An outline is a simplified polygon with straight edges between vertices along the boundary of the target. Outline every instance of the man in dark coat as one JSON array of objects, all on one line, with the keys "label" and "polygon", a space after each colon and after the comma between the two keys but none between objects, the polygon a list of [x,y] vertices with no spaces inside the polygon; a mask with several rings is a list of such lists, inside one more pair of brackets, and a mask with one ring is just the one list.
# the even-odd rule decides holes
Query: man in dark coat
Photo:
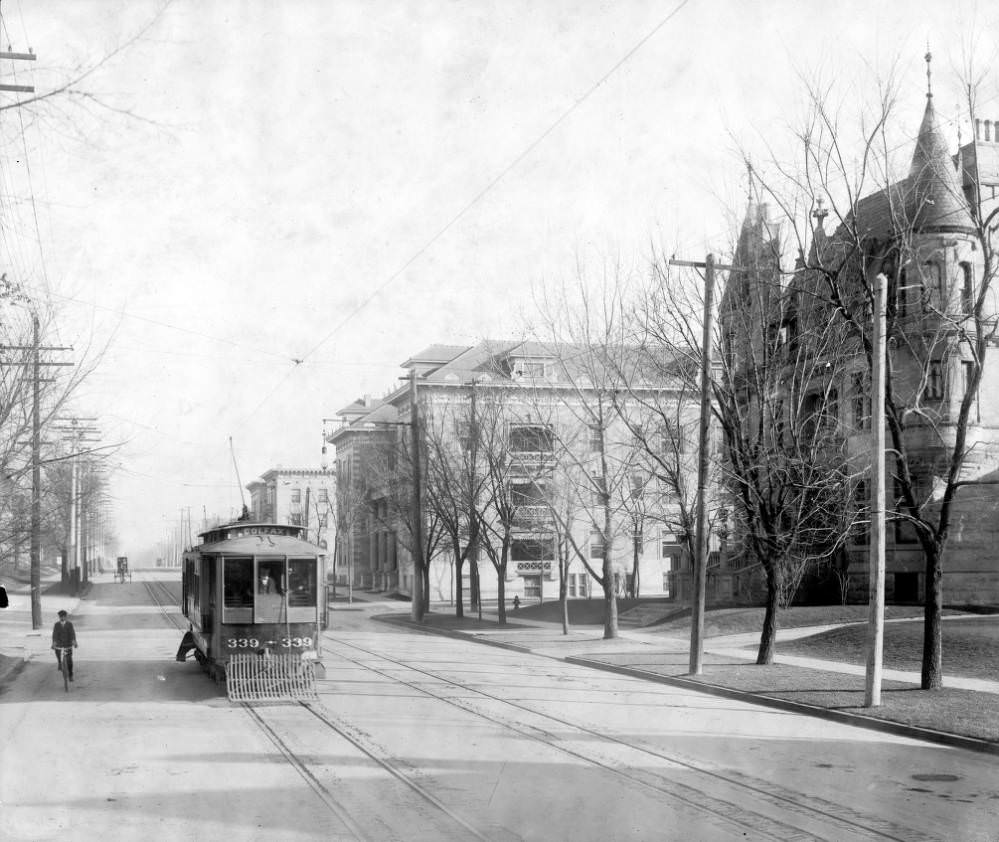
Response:
[{"label": "man in dark coat", "polygon": [[78,646],[73,624],[67,618],[66,610],[60,610],[58,614],[59,620],[54,624],[52,635],[52,647],[56,653],[58,669],[62,667],[62,648],[65,648],[66,666],[69,680],[73,681],[73,666],[72,649]]}]

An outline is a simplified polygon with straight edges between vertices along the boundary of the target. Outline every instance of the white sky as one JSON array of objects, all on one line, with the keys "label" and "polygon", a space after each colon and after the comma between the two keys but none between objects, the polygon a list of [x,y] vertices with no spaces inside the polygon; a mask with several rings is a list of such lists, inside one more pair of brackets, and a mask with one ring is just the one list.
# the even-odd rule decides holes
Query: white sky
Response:
[{"label": "white sky", "polygon": [[[537,283],[573,276],[577,256],[586,264],[619,255],[625,264],[642,265],[651,238],[691,257],[726,249],[747,188],[738,146],[764,153],[762,137],[776,144],[801,107],[799,72],[823,71],[844,94],[871,95],[870,83],[898,58],[909,136],[916,131],[924,102],[926,41],[932,42],[937,113],[949,118],[958,114],[959,69],[967,44],[984,60],[995,92],[996,56],[982,50],[999,43],[999,15],[991,4],[692,0],[678,2],[282,0],[173,0],[147,34],[78,86],[135,117],[69,105],[25,125],[23,145],[8,140],[1,165],[8,221],[0,247],[5,270],[37,294],[47,285],[60,309],[58,341],[110,346],[73,406],[78,415],[98,416],[105,442],[127,440],[113,484],[121,551],[139,558],[190,506],[197,530],[202,511],[227,515],[241,504],[227,439],[232,435],[244,484],[273,466],[319,468],[322,420],[363,393],[380,395],[396,384],[401,361],[430,343],[462,344],[519,335]],[[16,52],[34,48],[38,62],[1,63],[5,82],[33,77],[39,90],[128,40],[163,4],[144,0],[2,0],[4,39]],[[7,139],[19,118],[9,111],[0,116]]]}]

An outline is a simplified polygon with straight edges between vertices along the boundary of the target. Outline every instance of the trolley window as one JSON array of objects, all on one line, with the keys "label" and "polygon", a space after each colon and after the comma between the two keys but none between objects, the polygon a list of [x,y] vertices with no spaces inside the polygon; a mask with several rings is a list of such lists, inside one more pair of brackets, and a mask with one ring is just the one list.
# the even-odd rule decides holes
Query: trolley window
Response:
[{"label": "trolley window", "polygon": [[224,622],[250,622],[252,618],[253,594],[253,559],[249,556],[244,557],[228,557],[224,559],[223,574],[223,594]]},{"label": "trolley window", "polygon": [[312,607],[316,606],[317,590],[317,566],[315,558],[297,559],[289,559],[289,607]]},{"label": "trolley window", "polygon": [[286,577],[285,562],[284,558],[276,559],[259,558],[257,563],[256,596],[254,618],[254,622],[282,622],[287,619],[284,613],[285,601]]}]

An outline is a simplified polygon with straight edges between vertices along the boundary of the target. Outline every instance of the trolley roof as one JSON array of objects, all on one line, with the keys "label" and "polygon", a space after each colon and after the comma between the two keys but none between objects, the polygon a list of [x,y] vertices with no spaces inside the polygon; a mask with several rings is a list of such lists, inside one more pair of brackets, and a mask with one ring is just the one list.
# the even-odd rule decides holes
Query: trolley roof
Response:
[{"label": "trolley roof", "polygon": [[222,552],[243,555],[324,555],[326,551],[304,539],[305,527],[284,524],[254,523],[243,521],[216,527],[200,534],[203,543],[191,549],[200,552]]}]

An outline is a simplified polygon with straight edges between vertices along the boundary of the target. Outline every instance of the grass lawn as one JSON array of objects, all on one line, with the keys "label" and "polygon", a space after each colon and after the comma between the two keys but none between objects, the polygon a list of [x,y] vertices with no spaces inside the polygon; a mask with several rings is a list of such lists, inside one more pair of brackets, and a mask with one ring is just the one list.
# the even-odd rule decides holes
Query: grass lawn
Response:
[{"label": "grass lawn", "polygon": [[[942,625],[944,675],[971,677],[999,681],[999,614],[974,618],[945,620]],[[862,665],[866,662],[867,627],[862,625],[844,627],[801,639],[780,644],[779,649],[782,653],[827,659]],[[889,623],[885,625],[884,648],[884,664],[885,668],[920,671],[921,665],[923,622],[919,621]]]}]

